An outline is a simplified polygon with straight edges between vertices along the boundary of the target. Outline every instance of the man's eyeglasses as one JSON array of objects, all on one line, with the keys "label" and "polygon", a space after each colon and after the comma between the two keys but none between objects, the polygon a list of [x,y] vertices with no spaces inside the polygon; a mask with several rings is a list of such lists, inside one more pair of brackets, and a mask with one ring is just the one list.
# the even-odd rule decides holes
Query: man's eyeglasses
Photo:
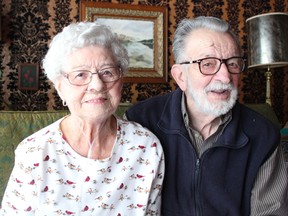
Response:
[{"label": "man's eyeglasses", "polygon": [[223,62],[225,64],[227,68],[229,73],[234,74],[238,74],[244,71],[245,67],[245,61],[247,60],[242,57],[233,57],[226,59],[221,59],[214,57],[209,57],[201,59],[192,61],[186,61],[179,64],[191,64],[198,63],[200,72],[204,75],[213,75],[217,73],[220,69]]},{"label": "man's eyeglasses", "polygon": [[96,70],[98,71],[93,73],[91,71],[85,70],[79,70],[64,74],[64,77],[67,78],[71,85],[81,86],[86,85],[90,83],[92,79],[92,75],[94,74],[98,74],[99,78],[103,81],[101,82],[107,83],[114,82],[118,80],[122,77],[122,73],[120,68],[118,67],[108,67],[100,70]]}]

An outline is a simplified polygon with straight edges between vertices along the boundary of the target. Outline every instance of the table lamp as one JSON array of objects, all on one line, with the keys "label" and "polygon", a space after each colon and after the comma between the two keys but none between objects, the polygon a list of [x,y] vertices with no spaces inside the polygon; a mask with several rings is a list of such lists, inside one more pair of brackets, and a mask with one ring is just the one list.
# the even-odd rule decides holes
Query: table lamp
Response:
[{"label": "table lamp", "polygon": [[270,87],[270,83],[272,74],[270,69],[272,68],[288,66],[288,13],[276,12],[272,13],[267,13],[251,17],[246,20],[247,28],[248,57],[248,68],[263,68],[267,69],[265,74],[266,78],[266,102],[271,106]]}]

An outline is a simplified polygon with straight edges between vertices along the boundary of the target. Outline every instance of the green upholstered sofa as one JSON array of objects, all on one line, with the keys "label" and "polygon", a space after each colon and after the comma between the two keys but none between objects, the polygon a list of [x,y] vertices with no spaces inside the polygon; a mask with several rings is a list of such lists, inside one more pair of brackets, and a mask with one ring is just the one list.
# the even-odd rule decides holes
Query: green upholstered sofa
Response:
[{"label": "green upholstered sofa", "polygon": [[[0,205],[2,200],[2,199],[7,182],[14,164],[14,151],[17,145],[26,137],[47,125],[68,114],[68,111],[0,111]],[[279,126],[279,123],[276,116],[272,110],[268,105],[264,104],[258,105],[247,105],[256,110],[268,118],[273,122]],[[122,116],[126,109],[132,105],[123,103],[119,107],[116,113],[118,116]]]}]

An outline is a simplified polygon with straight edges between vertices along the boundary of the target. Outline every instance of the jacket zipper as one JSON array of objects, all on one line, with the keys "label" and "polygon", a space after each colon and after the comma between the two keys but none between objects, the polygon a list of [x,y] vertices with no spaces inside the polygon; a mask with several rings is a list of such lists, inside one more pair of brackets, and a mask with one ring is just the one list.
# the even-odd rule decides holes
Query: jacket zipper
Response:
[{"label": "jacket zipper", "polygon": [[194,186],[195,194],[195,204],[196,216],[200,216],[202,215],[201,211],[200,196],[200,164],[201,166],[200,161],[200,160],[198,157],[196,162],[195,177],[195,182]]}]

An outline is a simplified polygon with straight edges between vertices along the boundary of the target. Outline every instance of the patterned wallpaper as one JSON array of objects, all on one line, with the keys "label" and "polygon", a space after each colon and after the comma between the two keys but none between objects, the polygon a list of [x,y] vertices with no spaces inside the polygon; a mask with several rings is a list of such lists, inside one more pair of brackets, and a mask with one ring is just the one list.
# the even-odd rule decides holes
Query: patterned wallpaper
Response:
[{"label": "patterned wallpaper", "polygon": [[[60,100],[53,86],[47,79],[40,68],[39,75],[39,88],[37,91],[33,90],[19,90],[18,85],[18,65],[21,63],[40,63],[47,50],[50,39],[65,26],[72,22],[78,21],[80,16],[79,11],[80,0],[0,0],[1,4],[1,19],[0,68],[0,110],[41,110],[64,109]],[[259,14],[270,12],[288,12],[288,0],[282,0],[170,0],[163,1],[155,0],[113,0],[101,2],[111,2],[117,4],[127,4],[160,6],[164,6],[168,7],[168,27],[167,31],[168,43],[168,69],[169,71],[174,60],[171,54],[171,43],[176,25],[182,18],[206,15],[220,17],[228,21],[232,25],[233,29],[239,36],[244,52],[247,53],[246,31],[245,20],[250,17]],[[266,90],[264,71],[260,70],[247,70],[241,77],[239,101],[245,103],[265,103],[265,88]],[[159,94],[164,94],[177,88],[169,74],[167,83],[125,83],[123,92],[122,101],[124,102],[128,101],[134,103]],[[271,92],[272,96],[272,107],[283,125],[288,119],[288,98],[287,91],[288,69],[278,68],[273,71]]]}]

